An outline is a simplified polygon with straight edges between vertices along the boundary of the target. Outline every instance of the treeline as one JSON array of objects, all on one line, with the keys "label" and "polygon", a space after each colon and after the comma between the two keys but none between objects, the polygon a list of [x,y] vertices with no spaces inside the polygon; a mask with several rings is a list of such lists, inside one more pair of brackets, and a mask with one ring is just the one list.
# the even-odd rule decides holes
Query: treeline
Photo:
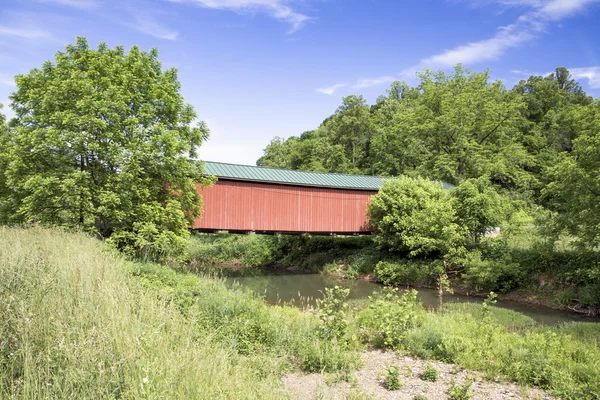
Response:
[{"label": "treeline", "polygon": [[374,105],[368,105],[362,96],[352,95],[345,97],[341,106],[316,129],[285,139],[276,137],[267,146],[257,164],[265,166],[338,173],[420,177],[446,181],[455,185],[472,178],[485,181],[496,190],[525,205],[540,205],[553,213],[544,223],[547,233],[565,232],[579,239],[581,244],[593,249],[599,242],[600,207],[596,201],[600,192],[600,103],[587,95],[564,67],[545,77],[533,76],[508,90],[501,81],[491,81],[489,71],[471,72],[458,65],[452,74],[427,71],[419,74],[420,83],[414,87],[402,82],[394,82],[384,96],[380,96]]}]

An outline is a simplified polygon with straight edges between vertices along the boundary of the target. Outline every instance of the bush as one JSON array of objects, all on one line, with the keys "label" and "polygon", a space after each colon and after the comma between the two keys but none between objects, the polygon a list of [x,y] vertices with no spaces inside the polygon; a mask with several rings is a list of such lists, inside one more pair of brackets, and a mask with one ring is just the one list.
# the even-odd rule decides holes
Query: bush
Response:
[{"label": "bush", "polygon": [[392,391],[400,389],[402,386],[402,382],[399,369],[395,366],[390,366],[386,371],[386,375],[384,385],[386,389]]},{"label": "bush", "polygon": [[392,179],[385,181],[378,194],[372,197],[367,212],[370,222],[376,230],[375,242],[379,247],[405,253],[412,257],[422,255],[453,254],[461,251],[464,239],[463,231],[457,224],[457,216],[453,207],[451,195],[443,189],[441,184],[419,178],[415,179],[404,177],[400,179]]},{"label": "bush", "polygon": [[449,393],[450,400],[470,400],[471,398],[470,390],[473,383],[473,380],[469,380],[462,385],[456,384],[456,382],[452,381],[448,394]]},{"label": "bush", "polygon": [[419,283],[431,283],[438,272],[440,267],[440,261],[431,261],[408,259],[401,259],[393,262],[389,261],[381,261],[377,263],[373,272],[377,281],[387,286],[413,285]]},{"label": "bush", "polygon": [[376,294],[369,298],[370,303],[368,308],[360,312],[359,317],[359,323],[362,329],[362,333],[363,339],[380,348],[396,348],[403,342],[406,332],[411,328],[418,324],[419,318],[419,314],[423,311],[416,299],[417,293],[415,290],[408,291],[401,296],[398,295],[397,289],[385,288],[382,292]]},{"label": "bush", "polygon": [[421,377],[422,377],[423,380],[431,382],[435,382],[437,381],[439,377],[439,373],[437,369],[430,364],[427,364],[424,369]]}]

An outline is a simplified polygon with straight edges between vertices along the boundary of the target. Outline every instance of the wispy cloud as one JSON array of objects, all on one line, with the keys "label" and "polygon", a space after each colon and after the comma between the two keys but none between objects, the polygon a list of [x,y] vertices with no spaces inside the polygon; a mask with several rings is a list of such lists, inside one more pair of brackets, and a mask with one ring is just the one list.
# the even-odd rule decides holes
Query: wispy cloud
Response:
[{"label": "wispy cloud", "polygon": [[520,16],[514,24],[498,28],[497,34],[490,38],[461,45],[421,60],[422,67],[447,67],[462,63],[476,63],[498,59],[508,50],[522,45],[537,38],[547,27],[550,22],[557,21],[571,16],[582,11],[590,4],[600,2],[600,0],[494,0],[484,1],[472,0],[471,4],[493,3],[508,6],[518,6],[529,7],[530,11]]},{"label": "wispy cloud", "polygon": [[590,88],[596,89],[600,89],[600,67],[595,66],[597,67],[575,68],[569,69],[569,71],[574,78],[579,79],[587,79]]},{"label": "wispy cloud", "polygon": [[19,38],[24,39],[33,39],[31,40],[40,39],[48,39],[54,36],[49,32],[33,28],[23,27],[10,26],[0,25],[0,36],[10,36]]},{"label": "wispy cloud", "polygon": [[154,16],[147,13],[142,13],[131,10],[130,15],[134,22],[132,23],[126,23],[126,25],[145,34],[161,39],[175,41],[180,33],[173,30],[160,23]]},{"label": "wispy cloud", "polygon": [[[475,6],[494,4],[510,7],[526,7],[530,10],[522,15],[512,24],[498,28],[496,34],[490,38],[472,42],[452,48],[422,59],[419,63],[401,71],[396,78],[390,76],[368,79],[361,79],[352,87],[357,89],[369,87],[389,82],[395,79],[411,79],[417,71],[427,68],[444,68],[451,67],[459,63],[474,64],[498,59],[506,53],[509,49],[518,47],[539,37],[545,30],[550,23],[569,17],[584,10],[588,6],[593,3],[600,3],[600,0],[463,0],[469,4]],[[595,67],[576,69],[572,72],[573,76],[588,79],[590,86],[600,85],[600,71]]]},{"label": "wispy cloud", "polygon": [[95,8],[101,5],[102,3],[101,1],[93,0],[36,0],[40,3],[43,3],[55,5],[75,8],[82,9],[90,9]]},{"label": "wispy cloud", "polygon": [[13,78],[6,74],[0,73],[0,85],[12,87],[16,86]]},{"label": "wispy cloud", "polygon": [[397,79],[397,78],[390,76],[382,76],[375,78],[359,79],[352,87],[356,89],[368,88],[371,87],[378,86],[383,84],[390,83]]},{"label": "wispy cloud", "polygon": [[288,33],[292,33],[302,28],[305,23],[312,18],[297,11],[290,5],[290,1],[286,0],[168,0],[172,2],[183,3],[192,3],[205,8],[228,10],[241,14],[256,13],[263,13],[283,22],[287,23],[292,27]]},{"label": "wispy cloud", "polygon": [[519,22],[508,26],[499,28],[498,32],[494,37],[484,40],[468,43],[421,60],[422,65],[428,67],[446,67],[453,66],[459,63],[473,63],[497,59],[504,54],[507,49],[516,47],[527,41],[531,40],[534,36],[534,30],[530,28],[522,28]]},{"label": "wispy cloud", "polygon": [[347,83],[339,83],[327,87],[321,88],[317,88],[316,91],[320,93],[328,95],[332,95],[339,89],[343,87],[347,86]]}]

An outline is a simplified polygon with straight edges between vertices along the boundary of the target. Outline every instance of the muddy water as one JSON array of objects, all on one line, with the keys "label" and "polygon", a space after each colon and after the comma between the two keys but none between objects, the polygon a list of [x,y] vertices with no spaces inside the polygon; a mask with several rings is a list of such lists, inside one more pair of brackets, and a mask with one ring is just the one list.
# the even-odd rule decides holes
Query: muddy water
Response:
[{"label": "muddy water", "polygon": [[[265,301],[271,304],[288,303],[303,307],[316,305],[317,300],[322,298],[326,287],[332,287],[336,285],[350,288],[349,299],[354,300],[364,299],[375,291],[381,290],[381,285],[361,280],[339,280],[317,274],[296,275],[278,275],[254,277],[240,277],[228,281],[229,286],[235,290],[249,289],[264,297]],[[511,301],[497,301],[497,306],[520,312],[531,317],[540,323],[547,324],[555,324],[572,321],[585,321],[600,322],[598,319],[593,319],[570,312],[554,310],[546,307]],[[419,298],[425,308],[436,308],[439,304],[439,298],[436,290],[418,288]],[[444,294],[444,303],[455,302],[482,302],[481,298],[458,295]]]}]

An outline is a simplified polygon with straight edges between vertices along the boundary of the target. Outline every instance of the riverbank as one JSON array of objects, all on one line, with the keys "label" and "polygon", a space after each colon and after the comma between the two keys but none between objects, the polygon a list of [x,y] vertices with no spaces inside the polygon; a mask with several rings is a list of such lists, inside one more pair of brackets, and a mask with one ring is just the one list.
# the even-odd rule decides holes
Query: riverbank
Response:
[{"label": "riverbank", "polygon": [[[340,279],[361,279],[401,287],[436,288],[439,275],[434,260],[405,259],[402,255],[392,254],[376,249],[370,237],[274,237],[255,235],[193,235],[190,241],[189,256],[186,265],[193,269],[218,271],[222,276],[239,276],[290,273],[318,273]],[[465,295],[484,298],[492,290],[502,299],[543,306],[558,310],[565,310],[584,315],[600,315],[600,285],[594,277],[600,262],[600,254],[592,252],[581,253],[571,249],[566,241],[554,250],[542,248],[529,236],[524,234],[507,239],[502,237],[491,239],[482,244],[482,248],[470,254],[465,265],[450,274],[450,284],[455,293]]]},{"label": "riverbank", "polygon": [[[173,398],[278,399],[295,396],[286,385],[291,376],[322,376],[329,382],[362,376],[369,352],[379,348],[388,356],[440,362],[483,374],[482,382],[511,382],[525,388],[534,386],[558,398],[600,398],[600,323],[569,323],[554,327],[541,325],[525,315],[486,304],[448,305],[437,311],[424,309],[413,292],[401,296],[385,291],[358,304],[348,301],[344,289],[330,290],[319,308],[307,313],[285,305],[273,307],[247,291],[229,290],[223,281],[163,264],[129,260],[88,235],[68,233],[59,230],[0,228],[0,297],[9,301],[0,311],[0,398]],[[365,390],[381,381],[369,378],[355,390]],[[400,378],[417,386],[416,374]],[[475,384],[467,392],[478,393]],[[376,374],[388,374],[387,367]]]}]

